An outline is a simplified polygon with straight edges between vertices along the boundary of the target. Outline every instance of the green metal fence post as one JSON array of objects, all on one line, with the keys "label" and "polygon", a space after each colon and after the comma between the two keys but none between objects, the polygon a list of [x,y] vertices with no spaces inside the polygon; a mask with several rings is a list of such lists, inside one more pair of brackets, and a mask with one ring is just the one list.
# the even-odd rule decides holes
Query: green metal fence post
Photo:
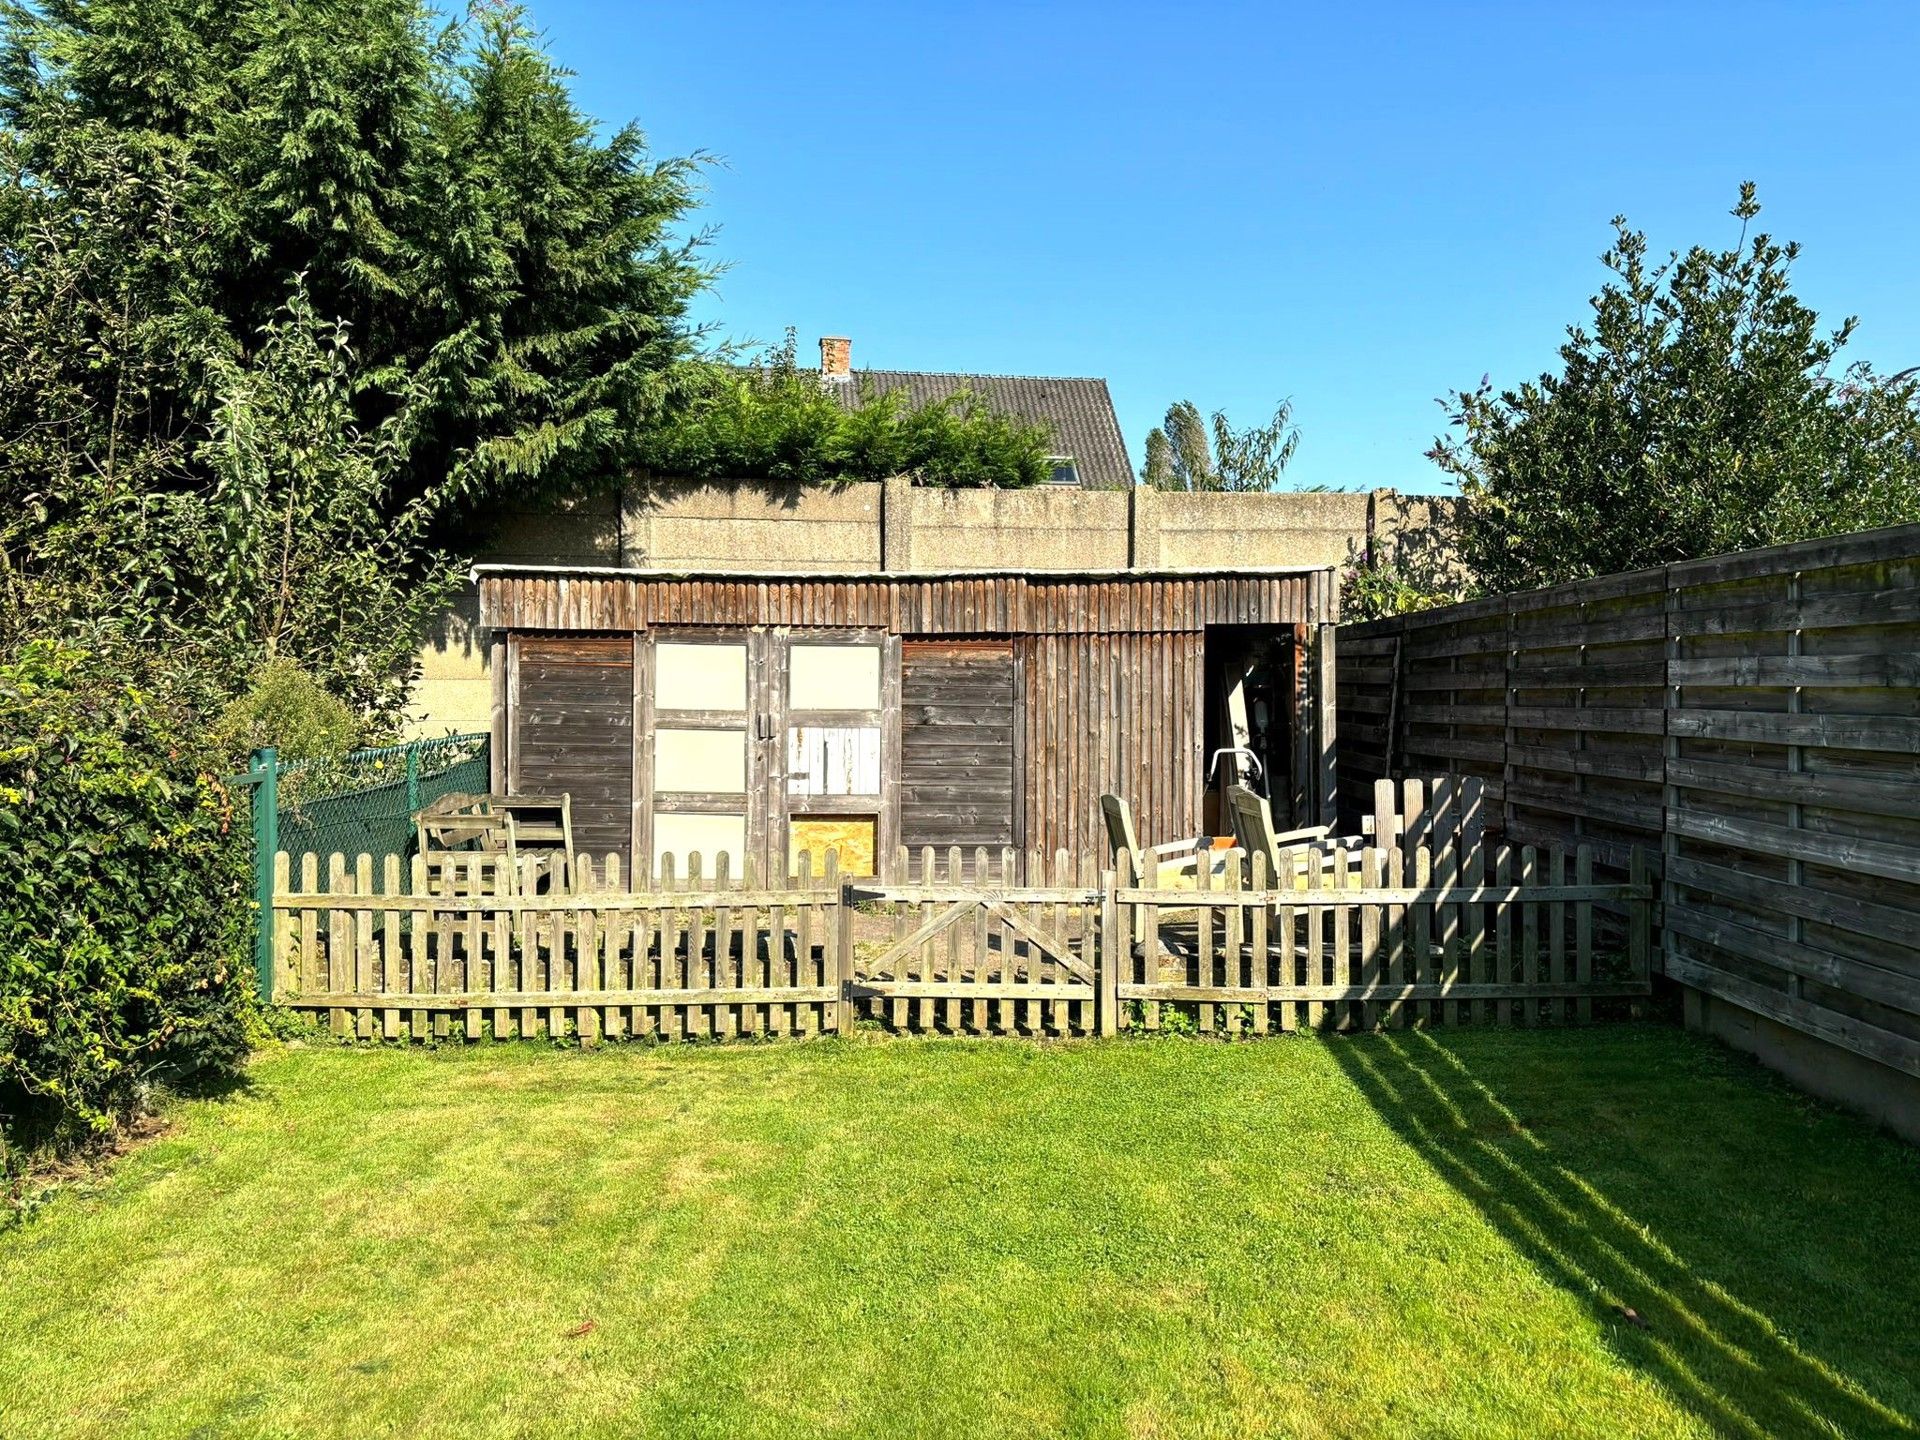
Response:
[{"label": "green metal fence post", "polygon": [[255,958],[259,996],[263,1003],[271,1003],[273,996],[273,900],[274,858],[278,848],[278,808],[277,783],[279,767],[275,748],[267,747],[253,751],[248,773],[253,782],[253,813],[255,845],[255,899],[257,914],[255,941]]},{"label": "green metal fence post", "polygon": [[421,809],[420,801],[419,745],[415,743],[408,746],[406,752],[406,801],[409,819]]}]

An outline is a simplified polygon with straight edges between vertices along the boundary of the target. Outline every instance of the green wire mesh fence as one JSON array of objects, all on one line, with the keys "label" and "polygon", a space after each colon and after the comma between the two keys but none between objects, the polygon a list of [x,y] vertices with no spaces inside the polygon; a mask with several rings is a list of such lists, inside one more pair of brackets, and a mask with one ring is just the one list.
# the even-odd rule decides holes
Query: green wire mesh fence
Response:
[{"label": "green wire mesh fence", "polygon": [[353,752],[334,761],[282,763],[278,779],[278,848],[288,853],[297,875],[302,855],[316,854],[324,871],[327,857],[335,852],[351,858],[365,852],[378,862],[387,854],[406,859],[416,840],[413,816],[424,806],[451,792],[485,793],[489,785],[489,737],[483,733],[415,741],[408,744]]},{"label": "green wire mesh fence", "polygon": [[334,761],[280,762],[272,748],[254,751],[247,771],[229,781],[250,788],[255,882],[255,960],[261,999],[272,1001],[272,920],[275,851],[286,850],[297,878],[304,855],[313,854],[324,873],[330,855],[408,858],[417,836],[413,818],[421,808],[450,793],[486,793],[490,780],[490,740],[486,734],[466,734],[353,752]]}]

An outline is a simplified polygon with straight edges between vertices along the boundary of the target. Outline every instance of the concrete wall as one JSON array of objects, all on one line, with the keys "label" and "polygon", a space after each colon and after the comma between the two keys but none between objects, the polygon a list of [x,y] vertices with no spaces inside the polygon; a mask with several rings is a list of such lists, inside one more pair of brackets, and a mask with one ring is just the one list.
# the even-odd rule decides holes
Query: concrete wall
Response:
[{"label": "concrete wall", "polygon": [[[1099,570],[1341,565],[1368,543],[1370,512],[1377,542],[1446,550],[1455,501],[1445,497],[1402,496],[1393,491],[1251,495],[1061,489],[956,491],[914,486],[904,477],[881,483],[804,487],[745,482],[733,485],[662,485],[624,496],[504,515],[491,541],[473,557],[479,562],[628,567],[684,571],[927,572],[963,569]],[[437,627],[423,648],[413,734],[487,729],[491,694],[484,646],[474,627],[471,595]]]},{"label": "concrete wall", "polygon": [[1908,1140],[1920,1145],[1920,1079],[1894,1070],[1744,1008],[1691,988],[1683,989],[1684,1016],[1687,1027],[1707,1033],[1752,1056],[1809,1093],[1862,1113]]},{"label": "concrete wall", "polygon": [[732,486],[683,486],[629,497],[623,508],[620,564],[631,567],[685,570],[804,570],[819,573],[855,573],[883,568],[883,486],[872,482],[839,487],[777,487],[743,484]]},{"label": "concrete wall", "polygon": [[491,677],[485,638],[477,623],[477,595],[470,586],[427,636],[420,652],[420,674],[412,694],[408,735],[418,737],[487,732],[491,725]]},{"label": "concrete wall", "polygon": [[[1130,518],[1127,492],[1067,490],[954,490],[914,486],[894,480],[887,487],[889,531],[905,530],[904,545],[896,534],[889,553],[905,561],[889,567],[912,571],[1006,568],[1075,570],[1126,569],[1130,564]],[[904,528],[894,524],[904,515]]]}]

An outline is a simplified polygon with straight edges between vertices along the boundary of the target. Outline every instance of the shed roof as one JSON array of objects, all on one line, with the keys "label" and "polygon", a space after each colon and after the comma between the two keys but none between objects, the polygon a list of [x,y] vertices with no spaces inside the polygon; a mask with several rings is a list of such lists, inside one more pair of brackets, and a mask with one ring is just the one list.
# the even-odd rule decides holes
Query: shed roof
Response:
[{"label": "shed roof", "polygon": [[1194,632],[1215,625],[1278,625],[1329,622],[1337,616],[1337,584],[1330,568],[1184,571],[1025,572],[1015,571],[837,575],[742,572],[696,575],[629,569],[583,569],[530,566],[478,566],[481,624],[494,629],[561,631],[640,631],[659,626],[868,628],[903,635],[957,635]]}]

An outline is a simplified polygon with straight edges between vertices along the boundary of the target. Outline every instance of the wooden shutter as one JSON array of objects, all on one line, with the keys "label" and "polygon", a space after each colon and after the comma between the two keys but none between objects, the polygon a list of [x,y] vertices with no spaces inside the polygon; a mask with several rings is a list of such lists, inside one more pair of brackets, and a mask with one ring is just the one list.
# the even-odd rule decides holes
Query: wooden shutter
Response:
[{"label": "wooden shutter", "polygon": [[510,790],[517,794],[569,794],[576,850],[598,858],[615,851],[630,864],[633,793],[633,643],[630,637],[519,635],[515,639]]},{"label": "wooden shutter", "polygon": [[1015,820],[1016,706],[1014,655],[1010,641],[905,641],[902,651],[900,841],[914,852],[929,844],[942,852],[949,846],[998,848],[1018,843]]}]

